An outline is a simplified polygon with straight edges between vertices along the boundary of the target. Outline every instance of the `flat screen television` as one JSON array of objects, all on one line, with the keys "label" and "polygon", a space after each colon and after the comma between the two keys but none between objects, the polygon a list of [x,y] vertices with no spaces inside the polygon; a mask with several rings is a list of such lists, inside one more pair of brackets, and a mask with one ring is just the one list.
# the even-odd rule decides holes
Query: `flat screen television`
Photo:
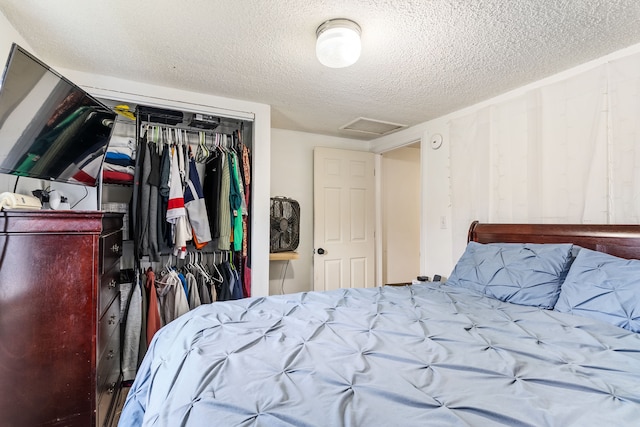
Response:
[{"label": "flat screen television", "polygon": [[19,46],[13,43],[0,83],[0,173],[92,186],[97,185],[116,114],[106,106]]}]

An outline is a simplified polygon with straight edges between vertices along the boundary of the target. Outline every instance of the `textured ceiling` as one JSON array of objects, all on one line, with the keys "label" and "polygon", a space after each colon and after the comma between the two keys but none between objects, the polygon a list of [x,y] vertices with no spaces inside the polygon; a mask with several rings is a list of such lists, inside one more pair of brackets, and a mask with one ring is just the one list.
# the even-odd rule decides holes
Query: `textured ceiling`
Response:
[{"label": "textured ceiling", "polygon": [[[419,124],[636,43],[640,43],[640,0],[219,0],[171,1],[167,0],[107,1],[66,0],[50,1],[26,0],[0,0],[0,11],[33,48],[37,56],[50,65],[187,90],[264,103],[272,106],[272,127],[368,140],[369,136],[338,128],[360,117],[410,125]],[[330,18],[349,18],[361,25],[363,46],[360,61],[347,69],[330,69],[321,65],[315,57],[315,29]]]}]

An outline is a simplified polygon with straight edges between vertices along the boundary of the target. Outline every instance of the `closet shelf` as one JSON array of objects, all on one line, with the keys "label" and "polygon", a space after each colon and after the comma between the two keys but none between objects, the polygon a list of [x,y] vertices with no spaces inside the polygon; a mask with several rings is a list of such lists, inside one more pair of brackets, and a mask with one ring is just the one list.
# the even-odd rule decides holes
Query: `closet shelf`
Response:
[{"label": "closet shelf", "polygon": [[272,261],[277,261],[290,260],[297,259],[299,258],[299,254],[297,252],[293,251],[288,251],[286,252],[282,252],[270,253],[269,256],[269,260]]},{"label": "closet shelf", "polygon": [[102,185],[115,186],[127,187],[131,187],[135,184],[132,182],[112,182],[104,181],[103,180]]}]

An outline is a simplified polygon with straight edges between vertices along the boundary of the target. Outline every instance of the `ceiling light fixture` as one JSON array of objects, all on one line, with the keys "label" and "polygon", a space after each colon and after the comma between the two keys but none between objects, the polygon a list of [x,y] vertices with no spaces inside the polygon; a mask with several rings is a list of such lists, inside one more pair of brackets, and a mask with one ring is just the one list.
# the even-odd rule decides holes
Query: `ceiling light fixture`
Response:
[{"label": "ceiling light fixture", "polygon": [[324,65],[331,68],[340,68],[347,67],[355,63],[359,58],[361,51],[361,42],[360,38],[361,30],[359,26],[356,22],[346,19],[332,19],[321,24],[317,29],[316,34],[317,38],[316,49],[316,54],[319,61]]}]

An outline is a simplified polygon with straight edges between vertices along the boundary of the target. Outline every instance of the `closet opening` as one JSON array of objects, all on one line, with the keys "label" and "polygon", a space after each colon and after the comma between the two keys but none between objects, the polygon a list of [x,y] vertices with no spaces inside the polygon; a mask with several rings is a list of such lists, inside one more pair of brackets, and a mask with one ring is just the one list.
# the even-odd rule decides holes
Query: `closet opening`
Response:
[{"label": "closet opening", "polygon": [[107,151],[100,185],[101,205],[103,209],[124,212],[121,294],[123,313],[122,368],[125,382],[133,379],[138,366],[156,330],[182,314],[203,304],[251,296],[251,232],[252,202],[251,179],[253,128],[253,120],[209,114],[205,112],[169,109],[103,100],[118,113],[112,138]]}]

